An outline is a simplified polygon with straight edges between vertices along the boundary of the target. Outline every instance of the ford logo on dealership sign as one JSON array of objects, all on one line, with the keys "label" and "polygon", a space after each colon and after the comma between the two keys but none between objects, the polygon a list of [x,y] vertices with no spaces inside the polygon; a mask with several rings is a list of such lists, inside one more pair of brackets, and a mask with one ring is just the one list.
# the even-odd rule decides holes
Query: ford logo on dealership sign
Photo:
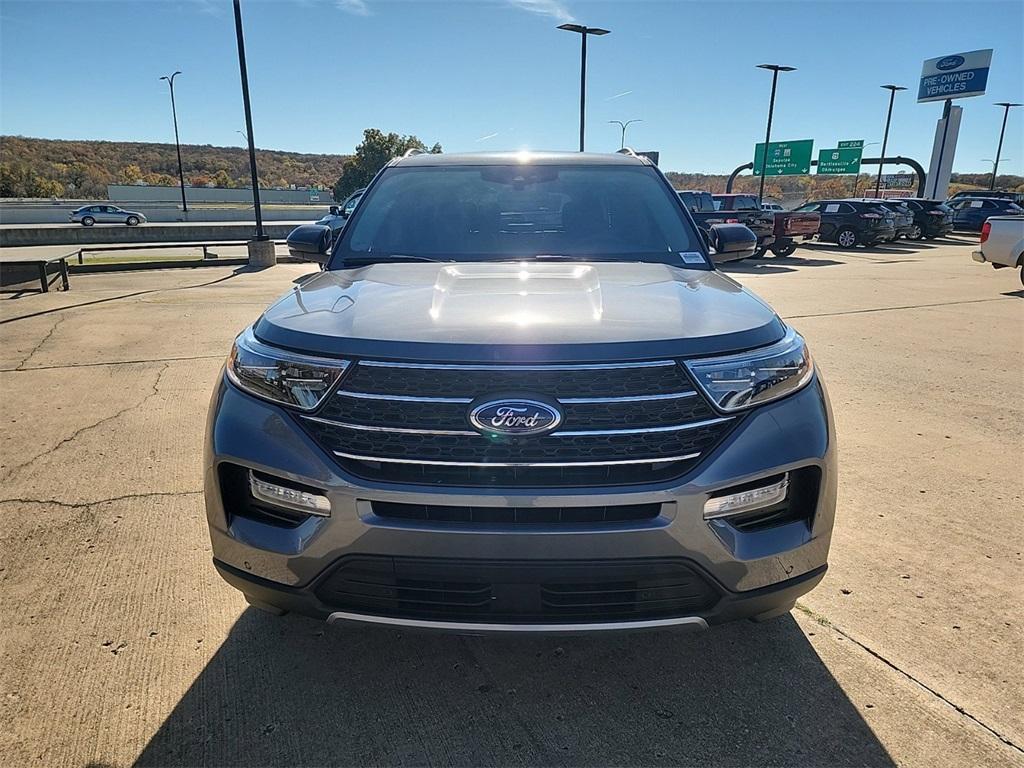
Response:
[{"label": "ford logo on dealership sign", "polygon": [[501,399],[484,402],[472,408],[469,415],[470,422],[475,429],[485,434],[512,435],[537,435],[551,432],[559,426],[562,420],[562,414],[556,407],[532,399]]},{"label": "ford logo on dealership sign", "polygon": [[919,83],[918,102],[936,101],[984,95],[993,51],[988,49],[933,58],[924,62]]},{"label": "ford logo on dealership sign", "polygon": [[935,68],[939,70],[946,71],[955,69],[961,66],[965,63],[965,57],[958,55],[954,55],[941,58],[935,64]]}]

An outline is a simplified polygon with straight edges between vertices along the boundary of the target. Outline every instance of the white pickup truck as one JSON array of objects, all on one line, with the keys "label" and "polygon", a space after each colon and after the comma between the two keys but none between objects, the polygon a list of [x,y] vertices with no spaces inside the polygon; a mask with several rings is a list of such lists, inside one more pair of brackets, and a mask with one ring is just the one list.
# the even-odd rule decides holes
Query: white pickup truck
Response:
[{"label": "white pickup truck", "polygon": [[982,226],[979,249],[972,252],[972,258],[979,263],[991,263],[994,268],[1017,267],[1021,268],[1020,279],[1024,286],[1024,216],[995,216],[987,219]]}]

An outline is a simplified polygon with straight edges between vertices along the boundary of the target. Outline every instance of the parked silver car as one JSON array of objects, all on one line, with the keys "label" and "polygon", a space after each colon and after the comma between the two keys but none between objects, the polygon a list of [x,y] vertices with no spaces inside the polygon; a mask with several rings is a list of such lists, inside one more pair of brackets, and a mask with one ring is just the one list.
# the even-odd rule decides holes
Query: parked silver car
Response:
[{"label": "parked silver car", "polygon": [[69,215],[69,221],[73,223],[80,223],[85,226],[91,226],[96,223],[112,223],[125,224],[129,226],[136,226],[147,221],[146,217],[142,213],[123,209],[112,205],[93,205],[82,207],[73,211]]}]

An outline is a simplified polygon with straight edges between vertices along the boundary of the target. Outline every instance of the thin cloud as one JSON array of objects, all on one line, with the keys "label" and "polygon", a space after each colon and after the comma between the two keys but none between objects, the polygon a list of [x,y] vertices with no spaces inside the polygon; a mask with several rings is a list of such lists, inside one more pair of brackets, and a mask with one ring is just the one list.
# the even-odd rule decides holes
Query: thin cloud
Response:
[{"label": "thin cloud", "polygon": [[498,136],[500,132],[495,132],[475,139],[475,142],[482,142]]},{"label": "thin cloud", "polygon": [[335,4],[338,9],[350,14],[360,16],[369,16],[371,12],[365,1],[366,0],[335,0]]},{"label": "thin cloud", "polygon": [[612,101],[633,93],[632,89],[622,92],[604,99],[606,101]]},{"label": "thin cloud", "polygon": [[507,0],[508,4],[525,11],[553,18],[563,23],[576,21],[575,19],[562,2],[558,0]]}]

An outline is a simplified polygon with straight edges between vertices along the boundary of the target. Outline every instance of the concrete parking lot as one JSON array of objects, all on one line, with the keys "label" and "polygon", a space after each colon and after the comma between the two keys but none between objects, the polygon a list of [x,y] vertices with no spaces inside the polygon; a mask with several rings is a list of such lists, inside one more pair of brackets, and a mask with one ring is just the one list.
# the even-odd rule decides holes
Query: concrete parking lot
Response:
[{"label": "concrete parking lot", "polygon": [[806,336],[831,392],[840,444],[840,497],[829,574],[790,616],[761,625],[738,623],[699,634],[505,640],[344,630],[292,615],[280,619],[252,610],[212,570],[200,476],[203,427],[210,393],[233,336],[312,266],[284,265],[259,272],[224,267],[74,276],[70,293],[0,295],[0,515],[0,763],[7,765],[129,766],[255,765],[1024,765],[1024,599],[1022,593],[1024,410],[1024,297],[1016,273],[971,262],[971,239],[845,251],[827,246],[802,247],[793,258],[743,262],[727,269]]}]

